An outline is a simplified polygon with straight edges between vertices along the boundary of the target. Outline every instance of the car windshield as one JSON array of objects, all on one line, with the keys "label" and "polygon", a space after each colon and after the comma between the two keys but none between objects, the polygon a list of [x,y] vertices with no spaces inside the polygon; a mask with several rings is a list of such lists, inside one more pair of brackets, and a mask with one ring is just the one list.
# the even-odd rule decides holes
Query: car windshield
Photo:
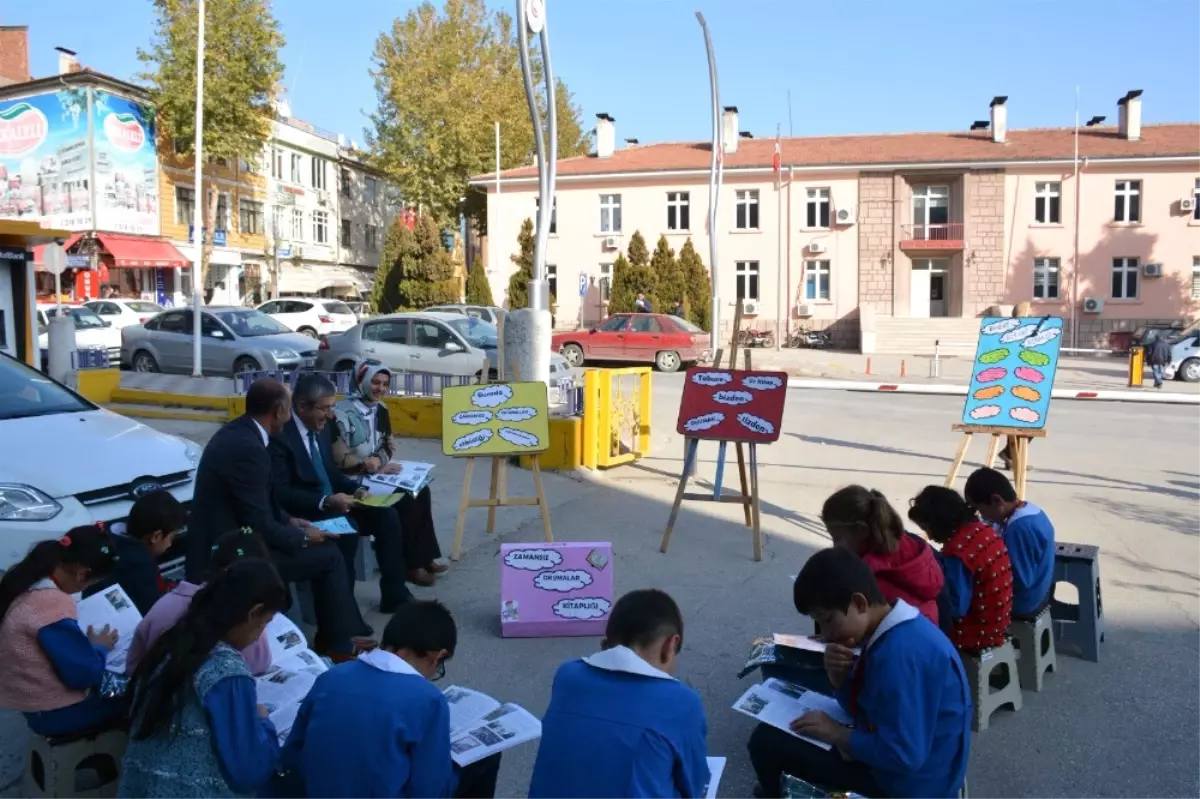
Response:
[{"label": "car windshield", "polygon": [[704,332],[701,328],[687,320],[679,317],[674,317],[672,322],[685,332],[694,334]]},{"label": "car windshield", "polygon": [[445,321],[448,325],[461,335],[472,347],[483,348],[495,348],[498,344],[498,335],[496,326],[473,317],[464,317]]},{"label": "car windshield", "polygon": [[255,309],[239,309],[212,312],[215,316],[232,330],[239,337],[255,337],[279,334],[290,333],[290,329],[281,324],[271,317]]},{"label": "car windshield", "polygon": [[[64,313],[73,317],[76,330],[85,329],[100,328],[104,327],[104,322],[99,315],[90,309],[82,307],[63,308]],[[50,312],[51,316],[57,316],[57,309]]]},{"label": "car windshield", "polygon": [[339,301],[326,301],[322,303],[326,311],[331,314],[346,315],[352,315],[353,311],[346,303]]},{"label": "car windshield", "polygon": [[0,355],[0,420],[24,418],[96,410],[95,406],[70,392],[44,375],[21,362],[6,355]]},{"label": "car windshield", "polygon": [[164,307],[155,303],[138,301],[127,302],[127,307],[131,310],[137,313],[159,313],[165,310]]}]

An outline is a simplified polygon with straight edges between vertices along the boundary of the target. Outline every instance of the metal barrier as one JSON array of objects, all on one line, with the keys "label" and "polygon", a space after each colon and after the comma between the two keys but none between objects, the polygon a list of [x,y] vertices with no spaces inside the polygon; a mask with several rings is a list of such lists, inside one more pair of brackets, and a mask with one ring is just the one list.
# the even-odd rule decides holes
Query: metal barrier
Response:
[{"label": "metal barrier", "polygon": [[648,455],[650,444],[651,394],[652,369],[648,367],[630,367],[618,369],[590,369],[585,372],[582,401],[584,465],[589,468],[607,468],[632,461]]},{"label": "metal barrier", "polygon": [[[473,376],[444,375],[420,372],[393,372],[393,379],[389,386],[388,396],[414,396],[421,397],[440,396],[442,390],[448,387],[473,384],[477,379]],[[263,370],[259,371],[241,373],[235,377],[235,387],[238,394],[245,394],[253,382],[263,378],[275,379],[293,389],[300,376],[308,374],[321,374],[333,382],[339,394],[347,394],[350,389],[350,374],[346,372],[333,372],[310,370]]]},{"label": "metal barrier", "polygon": [[108,350],[101,348],[75,349],[71,354],[71,366],[72,370],[91,369],[106,369],[111,367],[112,360]]}]

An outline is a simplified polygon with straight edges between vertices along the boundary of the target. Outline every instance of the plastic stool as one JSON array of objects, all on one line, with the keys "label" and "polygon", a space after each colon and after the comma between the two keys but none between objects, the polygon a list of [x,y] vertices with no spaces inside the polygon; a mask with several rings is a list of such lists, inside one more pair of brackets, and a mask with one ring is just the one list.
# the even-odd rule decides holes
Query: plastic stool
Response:
[{"label": "plastic stool", "polygon": [[[977,655],[963,653],[962,658],[971,688],[973,705],[973,731],[979,732],[987,730],[991,714],[1005,705],[1011,705],[1014,713],[1022,708],[1022,695],[1017,673],[1017,660],[1016,651],[1011,640],[1007,640],[1002,645],[984,650]],[[990,677],[1001,666],[1007,666],[1005,684],[998,688],[992,688]]]},{"label": "plastic stool", "polygon": [[122,729],[112,728],[76,736],[32,736],[21,795],[28,797],[116,797],[121,771],[121,762],[128,740],[128,734]]},{"label": "plastic stool", "polygon": [[1057,543],[1056,548],[1053,583],[1066,582],[1075,586],[1079,596],[1079,604],[1064,603],[1052,597],[1050,608],[1056,644],[1060,647],[1064,645],[1077,649],[1082,659],[1094,662],[1099,661],[1099,644],[1104,641],[1105,632],[1099,568],[1099,547],[1068,543]]},{"label": "plastic stool", "polygon": [[1032,620],[1013,619],[1008,632],[1017,648],[1019,681],[1023,690],[1042,691],[1044,675],[1048,671],[1057,671],[1056,651],[1049,605]]}]

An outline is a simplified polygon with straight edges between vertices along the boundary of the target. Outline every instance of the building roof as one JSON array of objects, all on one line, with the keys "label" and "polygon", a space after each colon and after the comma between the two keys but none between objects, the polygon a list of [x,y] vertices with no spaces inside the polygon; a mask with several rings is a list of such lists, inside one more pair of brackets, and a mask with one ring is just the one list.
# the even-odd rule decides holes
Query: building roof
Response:
[{"label": "building roof", "polygon": [[[785,138],[781,140],[782,166],[825,168],[844,166],[853,169],[892,166],[914,167],[977,163],[1071,160],[1074,155],[1074,128],[1009,130],[1006,144],[993,143],[990,131],[937,133],[917,133]],[[558,160],[557,174],[560,178],[674,171],[709,171],[711,156],[710,143],[706,141],[639,145],[615,151],[612,156],[602,159],[589,155]],[[1144,125],[1140,141],[1129,141],[1121,137],[1115,127],[1095,127],[1079,129],[1079,155],[1085,158],[1200,157],[1200,123]],[[736,153],[724,155],[724,170],[729,171],[772,168],[775,144],[774,138],[740,139]],[[534,165],[501,171],[501,181],[534,178],[538,174]],[[494,172],[471,179],[482,187],[496,178]]]}]

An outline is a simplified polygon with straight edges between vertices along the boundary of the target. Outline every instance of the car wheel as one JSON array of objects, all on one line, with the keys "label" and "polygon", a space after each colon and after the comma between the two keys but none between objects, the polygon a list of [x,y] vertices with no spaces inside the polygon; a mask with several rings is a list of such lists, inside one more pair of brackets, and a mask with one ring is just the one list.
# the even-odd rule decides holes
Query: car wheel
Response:
[{"label": "car wheel", "polygon": [[677,371],[681,365],[681,360],[677,352],[671,351],[664,351],[657,354],[655,360],[655,365],[661,372],[668,373]]},{"label": "car wheel", "polygon": [[137,351],[133,357],[132,362],[132,367],[135,372],[155,373],[160,371],[159,367],[155,359],[149,352],[143,351]]},{"label": "car wheel", "polygon": [[584,363],[584,353],[581,347],[576,344],[566,344],[561,348],[561,353],[571,367],[581,367]]},{"label": "car wheel", "polygon": [[1200,358],[1189,358],[1182,363],[1178,369],[1178,373],[1182,380],[1186,382],[1200,382]]},{"label": "car wheel", "polygon": [[303,327],[298,330],[299,333],[314,339],[318,339],[319,337],[318,332],[314,329],[310,327]]},{"label": "car wheel", "polygon": [[235,360],[234,367],[235,374],[261,371],[263,367],[253,358],[248,356],[244,356]]}]

